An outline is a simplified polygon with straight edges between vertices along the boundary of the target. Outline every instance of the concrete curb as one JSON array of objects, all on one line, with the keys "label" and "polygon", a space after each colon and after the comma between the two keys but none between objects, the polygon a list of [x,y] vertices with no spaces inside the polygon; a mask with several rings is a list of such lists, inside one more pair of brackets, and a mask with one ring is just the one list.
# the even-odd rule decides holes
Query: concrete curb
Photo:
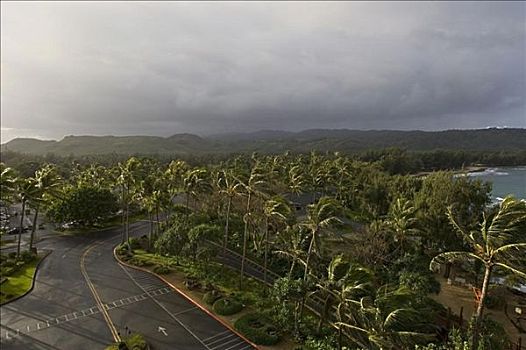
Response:
[{"label": "concrete curb", "polygon": [[48,255],[52,253],[52,250],[47,250],[45,254],[40,260],[36,266],[34,275],[33,275],[31,287],[27,291],[20,295],[1,304],[0,305],[0,306],[4,306],[21,298],[25,296],[31,292],[34,288],[36,278],[41,264]]},{"label": "concrete curb", "polygon": [[260,349],[259,347],[236,330],[236,329],[226,322],[218,317],[210,311],[195,301],[189,296],[184,292],[161,276],[147,269],[129,264],[121,260],[116,253],[117,247],[115,247],[113,251],[114,257],[118,263],[131,268],[141,271],[149,273],[157,277],[197,307],[203,311],[211,317],[219,322],[224,326],[244,340],[255,348]]}]

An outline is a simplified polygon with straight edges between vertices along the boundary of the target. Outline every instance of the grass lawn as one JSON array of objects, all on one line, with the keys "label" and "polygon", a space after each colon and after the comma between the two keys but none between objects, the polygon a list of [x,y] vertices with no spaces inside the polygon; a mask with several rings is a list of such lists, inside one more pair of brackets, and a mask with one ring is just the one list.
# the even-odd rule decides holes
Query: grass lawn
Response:
[{"label": "grass lawn", "polygon": [[0,242],[0,246],[1,246],[12,243],[16,242],[16,240],[14,239],[7,239],[5,240],[1,240]]},{"label": "grass lawn", "polygon": [[[126,344],[128,348],[128,349],[139,350],[145,350],[149,348],[145,339],[141,334],[136,333],[122,339]],[[112,344],[105,349],[108,350],[117,350],[119,349],[118,344]]]},{"label": "grass lawn", "polygon": [[33,261],[23,266],[11,276],[6,276],[8,277],[7,281],[3,282],[0,286],[0,304],[4,303],[27,292],[31,288],[33,279],[35,274],[37,265],[41,261],[43,257],[39,256]]}]

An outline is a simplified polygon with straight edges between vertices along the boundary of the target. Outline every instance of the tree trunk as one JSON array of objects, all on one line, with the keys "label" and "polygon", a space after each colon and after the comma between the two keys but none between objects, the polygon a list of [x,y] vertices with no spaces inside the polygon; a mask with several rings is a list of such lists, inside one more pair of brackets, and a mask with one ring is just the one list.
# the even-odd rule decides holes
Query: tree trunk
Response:
[{"label": "tree trunk", "polygon": [[37,219],[39,211],[39,208],[40,204],[36,204],[38,205],[36,206],[33,220],[33,224],[30,238],[29,251],[31,252],[33,247],[34,237],[35,239],[35,234],[37,223]]},{"label": "tree trunk", "polygon": [[[304,281],[306,281],[307,280],[309,265],[314,243],[317,232],[315,231],[313,234],[309,247],[307,254],[307,256],[304,273]],[[300,312],[300,317],[303,317],[304,308],[306,300],[306,294],[303,298],[301,305]]]},{"label": "tree trunk", "polygon": [[288,278],[291,278],[293,271],[294,270],[296,261],[295,258],[293,258],[291,264],[290,270],[289,271]]},{"label": "tree trunk", "polygon": [[321,334],[321,331],[324,323],[327,316],[328,311],[329,307],[330,294],[328,294],[324,301],[323,307],[317,327],[317,334]]},{"label": "tree trunk", "polygon": [[489,285],[492,267],[491,265],[487,264],[486,266],[480,300],[477,308],[475,318],[476,316],[473,332],[472,349],[478,349],[480,326],[481,326],[484,309],[484,305]]},{"label": "tree trunk", "polygon": [[126,202],[126,208],[125,227],[125,232],[126,240],[128,247],[128,252],[132,253],[131,252],[131,247],[129,233],[129,204],[130,203]]},{"label": "tree trunk", "polygon": [[300,311],[301,305],[300,307],[300,302],[296,301],[295,303],[294,316],[294,330],[295,334],[299,334],[299,323]]},{"label": "tree trunk", "polygon": [[[223,242],[223,258],[226,258],[226,253],[228,242],[229,224],[229,220],[231,207],[232,197],[229,196],[228,199],[227,209],[226,216],[225,230]],[[222,265],[225,266],[225,262],[223,261]]]},{"label": "tree trunk", "polygon": [[156,207],[156,226],[157,230],[156,231],[157,235],[160,235],[160,210],[158,204]]},{"label": "tree trunk", "polygon": [[22,201],[22,210],[21,215],[20,226],[18,236],[17,255],[18,258],[20,255],[21,241],[21,237],[23,230],[24,215],[25,213],[26,200],[24,198]]},{"label": "tree trunk", "polygon": [[247,200],[247,205],[246,214],[247,216],[245,220],[244,230],[243,241],[243,247],[241,264],[240,279],[239,288],[242,289],[242,284],[244,275],[244,271],[246,254],[247,246],[248,224],[250,209],[251,193],[249,192]]},{"label": "tree trunk", "polygon": [[307,280],[309,265],[312,252],[314,245],[315,238],[317,233],[315,230],[312,234],[311,243],[310,241],[309,247],[307,252],[307,256],[306,261],[304,273],[304,281],[306,281]]},{"label": "tree trunk", "polygon": [[267,282],[267,276],[268,256],[268,245],[269,231],[269,227],[268,218],[267,216],[265,224],[266,226],[265,234],[264,251],[264,284],[266,288]]},{"label": "tree trunk", "polygon": [[186,207],[187,209],[185,215],[185,222],[188,223],[188,218],[190,209],[189,206],[189,198],[190,200],[189,196],[190,196],[188,192],[186,194]]},{"label": "tree trunk", "polygon": [[121,217],[122,227],[121,244],[124,244],[125,242],[125,234],[126,228],[125,223],[126,225],[125,216],[125,191],[123,186],[121,187],[122,191],[122,212]]},{"label": "tree trunk", "polygon": [[154,228],[153,215],[153,213],[149,212],[148,211],[148,215],[150,226],[148,241],[148,247],[150,251],[152,248],[152,240]]}]

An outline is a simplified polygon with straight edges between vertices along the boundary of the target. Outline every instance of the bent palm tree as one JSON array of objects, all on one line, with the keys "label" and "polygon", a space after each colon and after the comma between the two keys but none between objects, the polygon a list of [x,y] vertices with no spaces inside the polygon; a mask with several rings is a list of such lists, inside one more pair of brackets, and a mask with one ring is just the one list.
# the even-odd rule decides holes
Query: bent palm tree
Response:
[{"label": "bent palm tree", "polygon": [[467,232],[455,219],[451,208],[448,208],[447,214],[451,223],[469,246],[469,250],[463,251],[444,252],[434,257],[430,264],[430,269],[435,270],[438,265],[456,260],[465,261],[479,260],[484,265],[485,270],[480,299],[475,315],[475,324],[472,345],[473,350],[478,348],[479,332],[484,309],[485,300],[493,269],[497,267],[526,278],[524,262],[520,260],[526,256],[526,238],[524,234],[526,227],[526,202],[517,200],[509,196],[503,200],[498,208],[483,214],[483,220],[480,224],[480,229]]},{"label": "bent palm tree", "polygon": [[239,182],[243,186],[245,190],[245,194],[247,195],[246,210],[245,214],[243,218],[244,222],[243,247],[242,254],[239,288],[242,289],[242,285],[244,274],[245,264],[247,249],[247,245],[249,221],[251,220],[252,212],[251,203],[252,205],[252,197],[259,193],[260,193],[257,188],[265,183],[264,179],[264,172],[257,160],[256,163],[252,169],[250,176],[246,184],[240,180],[236,178]]},{"label": "bent palm tree", "polygon": [[351,298],[357,299],[362,296],[368,294],[371,285],[372,275],[370,271],[357,265],[351,265],[341,254],[333,257],[327,268],[327,274],[320,279],[316,285],[323,299],[323,305],[317,328],[317,333],[320,333],[324,323],[329,315],[329,312],[334,303]]},{"label": "bent palm tree", "polygon": [[21,239],[21,235],[23,231],[24,225],[24,221],[27,201],[31,200],[37,196],[38,190],[35,184],[35,180],[32,178],[25,179],[21,178],[18,183],[17,192],[22,204],[22,208],[20,218],[20,225],[18,235],[17,256],[20,256]]},{"label": "bent palm tree", "polygon": [[310,267],[310,262],[313,254],[319,250],[320,243],[319,241],[322,230],[326,229],[336,223],[341,222],[336,216],[339,208],[339,205],[337,201],[328,197],[323,197],[315,204],[309,206],[307,220],[300,225],[310,230],[310,241],[305,263],[304,276],[305,281],[307,278]]},{"label": "bent palm tree", "polygon": [[409,305],[415,296],[403,289],[390,290],[389,286],[384,286],[378,290],[374,299],[370,297],[364,297],[357,301],[351,298],[347,300],[346,310],[348,310],[344,318],[344,322],[337,322],[337,326],[346,330],[346,335],[357,345],[364,349],[409,349],[421,342],[433,340],[435,336],[431,330],[431,326],[425,322],[420,322],[423,318],[423,314]]},{"label": "bent palm tree", "polygon": [[270,221],[282,222],[286,221],[291,212],[290,208],[287,203],[282,197],[277,197],[267,200],[264,204],[263,212],[265,218],[264,257],[264,283],[266,286],[267,278],[268,255],[269,245],[269,231]]},{"label": "bent palm tree", "polygon": [[396,250],[404,251],[405,243],[410,236],[414,235],[418,232],[415,227],[416,220],[415,213],[415,208],[411,205],[410,201],[398,198],[389,210],[388,217],[386,222],[388,230],[392,233],[394,240],[398,245]]},{"label": "bent palm tree", "polygon": [[46,195],[54,196],[58,195],[58,188],[60,185],[60,178],[58,175],[55,167],[51,165],[47,165],[41,169],[35,171],[34,184],[35,187],[34,196],[29,200],[34,202],[35,206],[35,210],[32,227],[29,245],[29,251],[32,251],[36,229],[40,206],[45,199]]},{"label": "bent palm tree", "polygon": [[232,174],[228,174],[222,171],[217,183],[219,190],[220,194],[226,195],[227,199],[226,218],[224,231],[223,244],[223,255],[225,255],[228,243],[229,226],[231,210],[232,202],[235,196],[239,195],[239,188],[241,184],[235,180]]},{"label": "bent palm tree", "polygon": [[0,163],[0,200],[8,202],[12,199],[12,196],[16,193],[16,189],[17,177],[15,172],[11,167],[6,167],[4,163]]}]

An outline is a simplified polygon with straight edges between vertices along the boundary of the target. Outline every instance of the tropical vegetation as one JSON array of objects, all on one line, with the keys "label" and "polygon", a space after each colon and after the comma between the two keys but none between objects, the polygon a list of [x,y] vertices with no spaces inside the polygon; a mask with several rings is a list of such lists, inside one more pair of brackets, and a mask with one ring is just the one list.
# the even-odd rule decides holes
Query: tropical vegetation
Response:
[{"label": "tropical vegetation", "polygon": [[[379,160],[351,157],[338,153],[286,154],[278,155],[236,155],[216,161],[192,163],[181,160],[133,157],[116,162],[76,164],[63,171],[57,166],[47,165],[26,176],[2,165],[2,201],[29,205],[55,222],[75,222],[80,225],[95,226],[118,217],[122,225],[122,239],[117,253],[129,263],[149,267],[162,275],[177,270],[184,272],[188,288],[201,288],[209,305],[219,314],[235,315],[246,306],[250,312],[236,319],[235,327],[250,339],[261,344],[275,343],[285,336],[294,339],[303,349],[385,349],[432,348],[460,339],[471,349],[488,348],[484,336],[494,331],[483,311],[493,273],[510,280],[525,278],[526,262],[526,203],[508,196],[499,206],[490,206],[491,185],[468,177],[458,177],[449,171],[436,171],[422,177],[397,168],[398,161],[384,157]],[[471,327],[457,329],[455,335],[448,337],[443,325],[447,314],[446,308],[429,297],[440,290],[436,272],[447,276],[455,269],[464,269],[474,276],[474,283],[481,296]],[[140,238],[131,237],[130,218],[140,214],[150,223],[148,234]]]}]

